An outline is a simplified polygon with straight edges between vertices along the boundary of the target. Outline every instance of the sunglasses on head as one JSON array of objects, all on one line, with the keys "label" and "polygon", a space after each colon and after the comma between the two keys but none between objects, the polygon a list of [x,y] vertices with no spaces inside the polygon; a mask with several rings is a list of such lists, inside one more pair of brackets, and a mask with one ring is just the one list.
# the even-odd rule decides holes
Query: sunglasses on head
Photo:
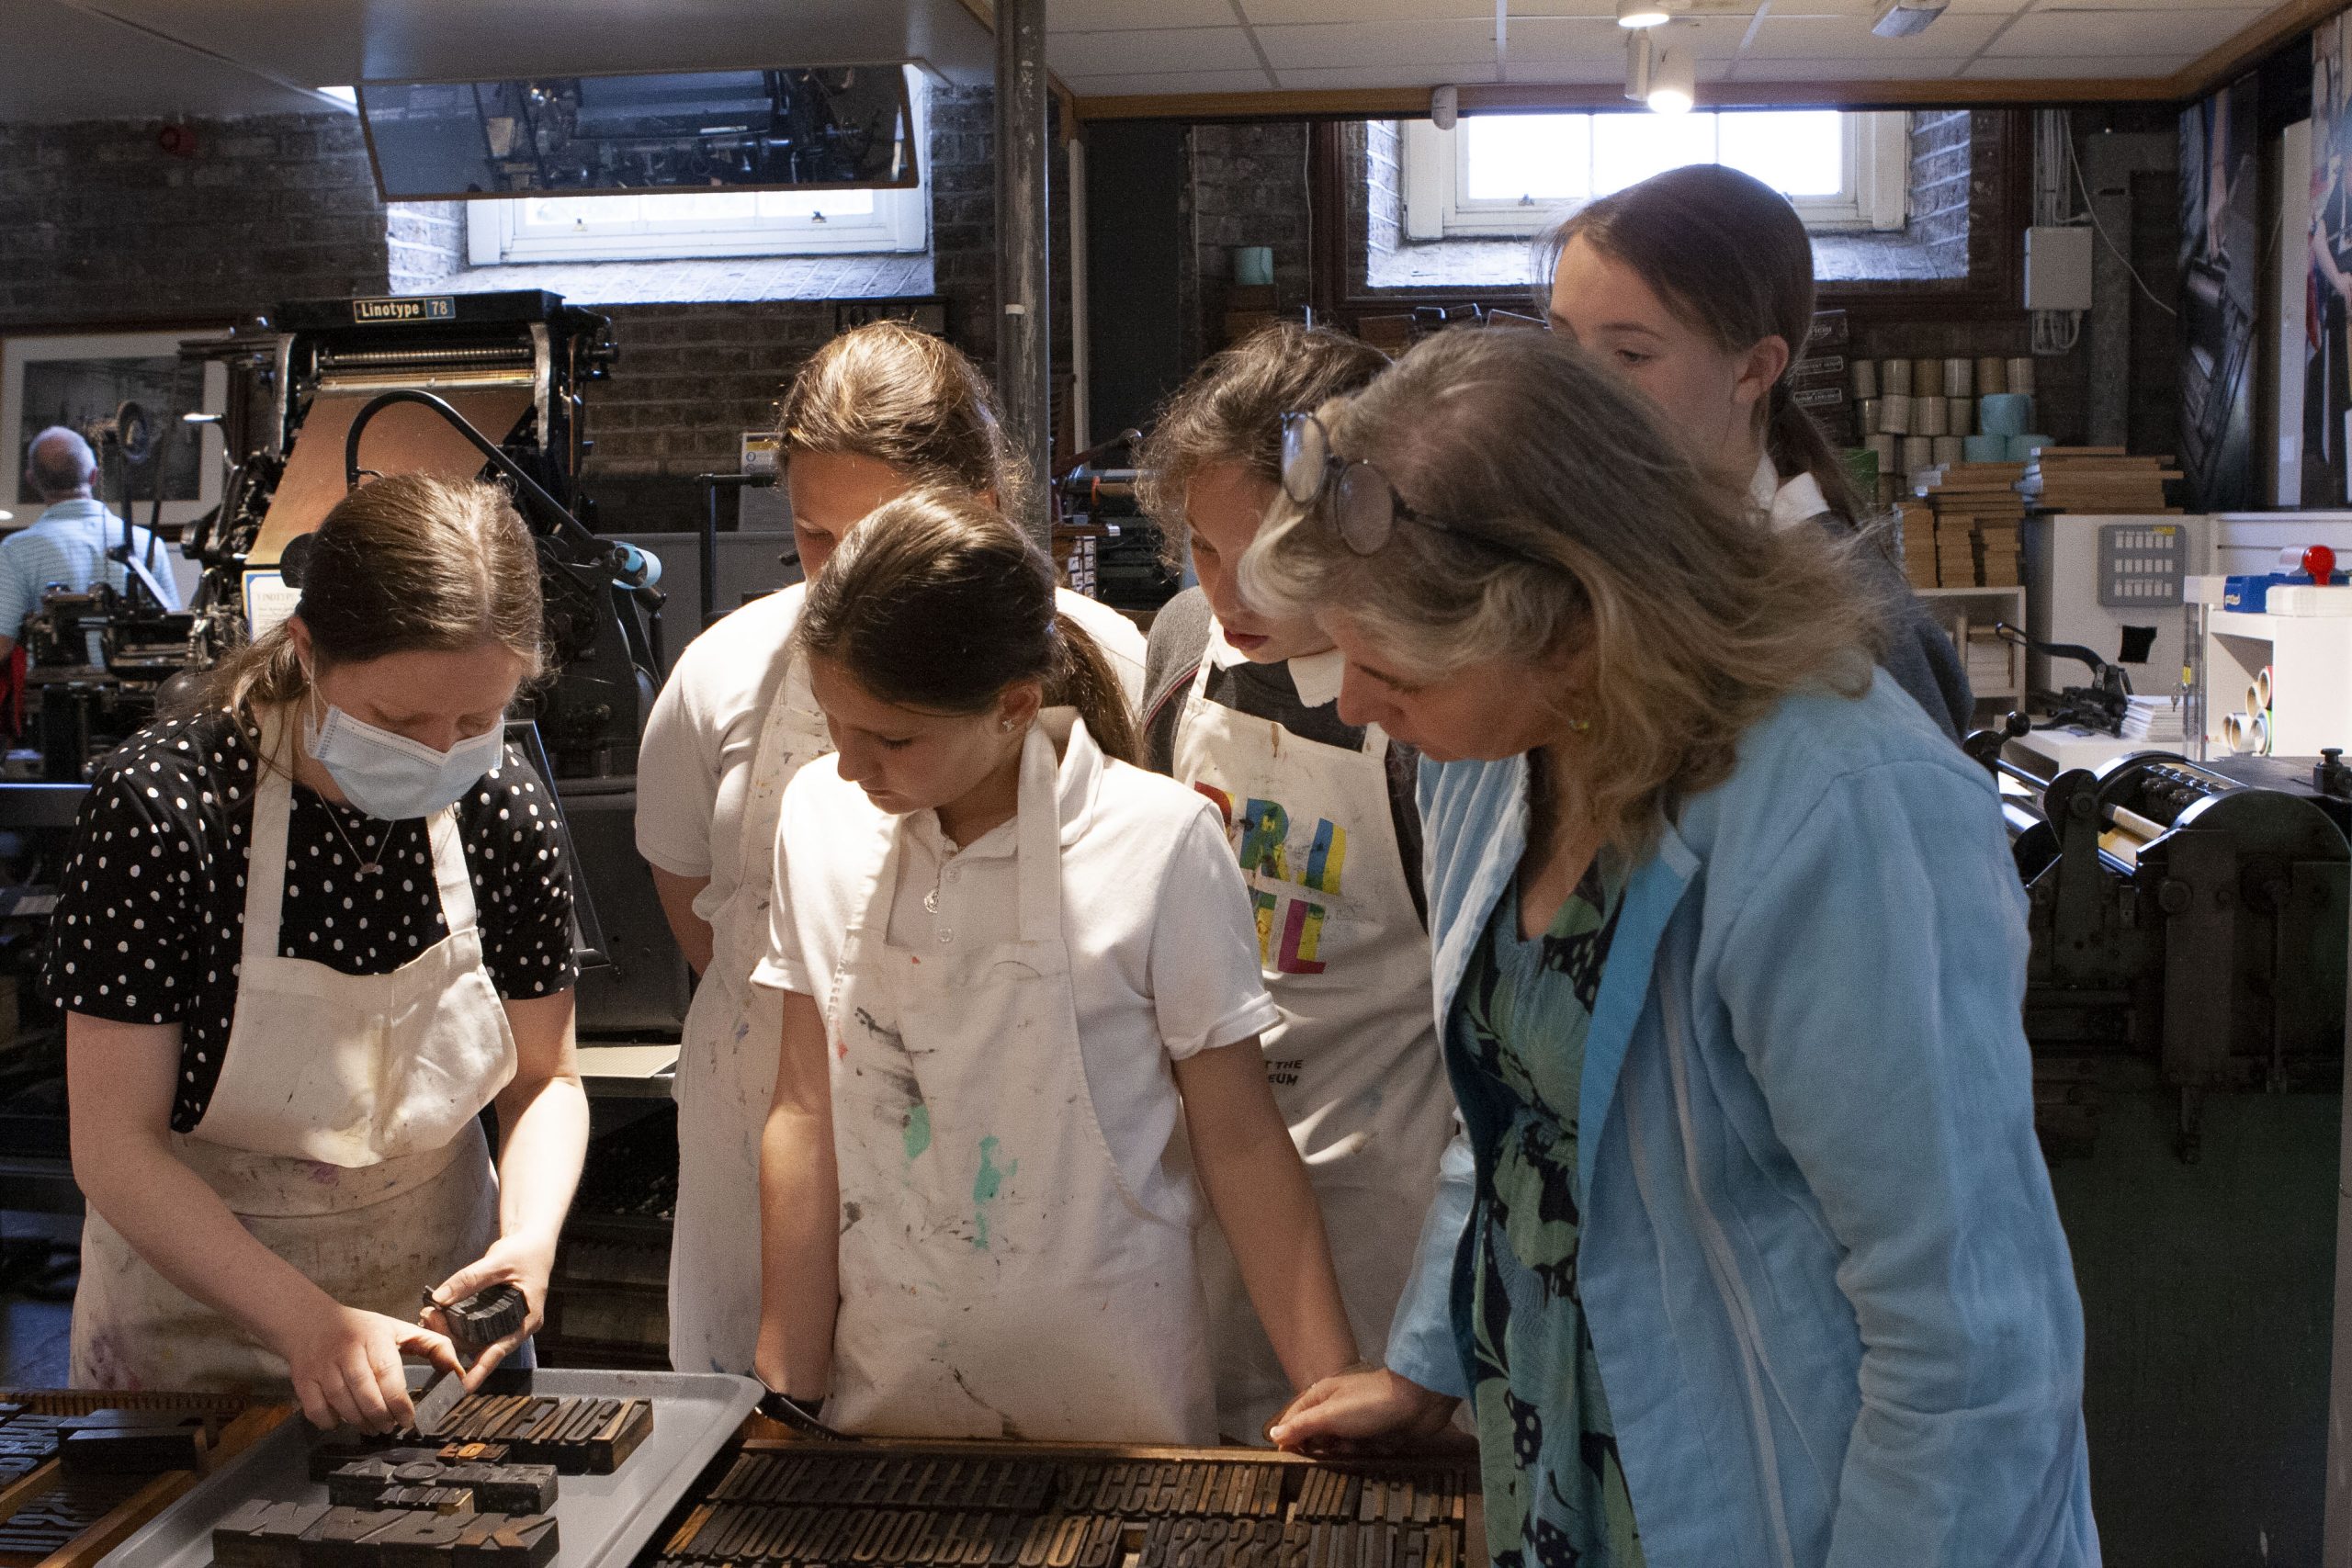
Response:
[{"label": "sunglasses on head", "polygon": [[1369,461],[1342,459],[1332,453],[1328,429],[1315,413],[1295,412],[1283,416],[1280,478],[1286,498],[1305,509],[1323,502],[1344,544],[1357,556],[1373,556],[1387,543],[1399,518],[1513,559],[1548,568],[1555,564],[1483,531],[1421,513],[1407,504],[1385,476]]}]

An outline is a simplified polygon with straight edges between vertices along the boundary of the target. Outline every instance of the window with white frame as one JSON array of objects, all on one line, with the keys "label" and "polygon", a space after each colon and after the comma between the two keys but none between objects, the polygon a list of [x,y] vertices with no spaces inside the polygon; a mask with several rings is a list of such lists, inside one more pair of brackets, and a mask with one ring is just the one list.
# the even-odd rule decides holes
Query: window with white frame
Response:
[{"label": "window with white frame", "polygon": [[1800,110],[1699,112],[1674,116],[1638,112],[1466,116],[1446,131],[1425,120],[1406,121],[1403,152],[1404,232],[1410,241],[1533,236],[1574,203],[1613,193],[1667,169],[1695,164],[1722,164],[1752,175],[1787,196],[1812,231],[1900,230],[1906,220],[1909,160],[1906,114]]},{"label": "window with white frame", "polygon": [[[715,188],[590,197],[541,196],[467,202],[469,262],[475,266],[539,263],[923,251],[929,244],[928,183],[912,187],[749,191]],[[909,71],[913,146],[923,147],[926,118],[922,74]],[[928,182],[928,160],[918,157],[918,173]]]}]

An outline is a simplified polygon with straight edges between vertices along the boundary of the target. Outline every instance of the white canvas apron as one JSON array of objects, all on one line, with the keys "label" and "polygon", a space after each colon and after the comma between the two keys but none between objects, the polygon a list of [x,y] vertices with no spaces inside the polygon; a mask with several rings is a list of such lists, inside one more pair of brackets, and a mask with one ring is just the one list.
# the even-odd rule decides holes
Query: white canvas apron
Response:
[{"label": "white canvas apron", "polygon": [[[1362,1353],[1377,1358],[1412,1266],[1415,1239],[1434,1192],[1439,1157],[1453,1129],[1453,1103],[1431,1018],[1429,941],[1412,898],[1390,809],[1384,731],[1368,726],[1360,750],[1319,743],[1206,698],[1208,676],[1224,639],[1216,627],[1180,720],[1173,750],[1174,775],[1216,801],[1227,820],[1258,916],[1263,978],[1283,1019],[1261,1040],[1269,1079],[1317,1196],[1347,1311]],[[1202,1227],[1201,1266],[1210,1308],[1221,1433],[1254,1443],[1293,1392],[1246,1293],[1221,1230]]]},{"label": "white canvas apron", "polygon": [[[841,1202],[840,1305],[828,1421],[846,1430],[875,1434],[1195,1444],[1213,1436],[1213,1395],[1193,1245],[1193,1203],[1170,1214],[1150,1211],[1128,1189],[1103,1135],[1084,1074],[1062,921],[1056,756],[1046,734],[1033,728],[1023,750],[1017,814],[1017,920],[1000,941],[948,956],[893,950],[886,942],[903,835],[895,819],[870,828],[871,844],[843,846],[871,869],[827,1002]],[[1068,745],[1093,746],[1080,726]]]},{"label": "white canvas apron", "polygon": [[760,1141],[773,1095],[781,1038],[781,992],[751,984],[751,976],[768,944],[778,818],[783,791],[801,766],[833,750],[823,716],[809,690],[806,660],[791,656],[761,728],[735,851],[741,860],[737,882],[725,905],[710,912],[714,957],[695,991],[684,1025],[673,1091],[678,1106],[680,1164],[670,1269],[669,1314],[671,1364],[676,1371],[751,1373],[758,1331],[761,1296],[758,1174]]},{"label": "white canvas apron", "polygon": [[[198,1126],[171,1145],[256,1238],[343,1304],[413,1320],[422,1292],[481,1255],[497,1235],[497,1187],[477,1116],[514,1075],[517,1051],[502,1005],[483,967],[474,900],[454,807],[432,818],[427,830],[447,936],[389,975],[356,976],[279,953],[291,784],[282,770],[264,766],[255,789],[237,996],[219,1079]],[[276,1353],[164,1279],[95,1211],[85,1219],[82,1271],[72,1324],[72,1376],[75,1387],[245,1389],[287,1382],[287,1365]],[[264,722],[261,756],[278,758],[284,728],[274,716]]]}]

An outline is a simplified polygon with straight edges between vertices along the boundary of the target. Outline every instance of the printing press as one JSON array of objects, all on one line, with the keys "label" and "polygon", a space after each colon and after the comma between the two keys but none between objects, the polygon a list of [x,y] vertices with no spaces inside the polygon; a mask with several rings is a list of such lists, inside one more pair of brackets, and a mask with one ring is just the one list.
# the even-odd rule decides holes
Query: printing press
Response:
[{"label": "printing press", "polygon": [[[510,491],[537,543],[550,657],[549,675],[517,702],[509,732],[554,785],[578,886],[579,1030],[583,1043],[675,1044],[691,981],[634,844],[636,750],[662,669],[659,561],[632,546],[595,534],[594,503],[582,493],[582,387],[604,375],[615,355],[607,320],[542,291],[295,302],[230,334],[184,344],[183,361],[219,361],[229,373],[222,427],[229,467],[219,509],[192,525],[179,547],[201,570],[187,611],[165,612],[152,591],[51,592],[28,625],[27,722],[8,783],[0,784],[0,829],[15,832],[17,885],[0,892],[0,956],[33,1016],[30,977],[88,768],[148,720],[172,688],[283,618],[295,605],[301,540],[353,485],[382,472],[492,479]],[[62,1041],[52,1032],[0,1062],[0,1124],[9,1148],[40,1164],[41,1206],[74,1202],[66,1176]],[[624,1161],[639,1177],[615,1207],[635,1211],[675,1160],[673,1144],[647,1159]],[[650,1095],[596,1108],[599,1138],[662,1104]],[[120,486],[107,486],[109,505],[143,524]],[[639,1325],[632,1337],[658,1342],[658,1325]],[[665,1143],[668,1118],[644,1134]],[[661,1278],[658,1258],[632,1266]]]},{"label": "printing press", "polygon": [[2186,1161],[2199,1157],[2205,1097],[2216,1092],[2336,1089],[2341,1083],[2345,1039],[2348,878],[2352,878],[2352,773],[2334,750],[2317,761],[2240,756],[2204,764],[2158,750],[2131,754],[2098,767],[2039,774],[2002,754],[2023,726],[2016,714],[2005,728],[1970,736],[1968,751],[1996,774],[2017,866],[2029,897],[2031,946],[2025,1005],[2025,1029],[2035,1054],[2036,1122],[2052,1155],[2088,1152],[2095,1139],[2102,1062],[2139,1057],[2177,1098],[2177,1154]]}]

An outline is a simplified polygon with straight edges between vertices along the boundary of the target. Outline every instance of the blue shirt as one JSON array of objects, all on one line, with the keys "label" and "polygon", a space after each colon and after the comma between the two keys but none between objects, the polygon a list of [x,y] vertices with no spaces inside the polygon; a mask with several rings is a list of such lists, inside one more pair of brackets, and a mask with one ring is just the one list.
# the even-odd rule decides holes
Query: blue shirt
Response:
[{"label": "blue shirt", "polygon": [[[2024,903],[1989,780],[1883,673],[1866,696],[1793,695],[1741,739],[1732,777],[1686,803],[1632,872],[1591,1020],[1579,1086],[1580,1286],[1645,1555],[1652,1568],[2078,1567],[2098,1562],[2082,1417],[2083,1325],[2070,1258],[2031,1123],[2030,1061],[2019,1018],[2028,952]],[[1422,784],[1437,1015],[1442,1020],[1526,845],[1525,761],[1425,764]],[[1447,1300],[1472,1192],[1468,1147],[1456,1140],[1387,1348],[1388,1366],[1422,1385],[1462,1394],[1468,1346]]]},{"label": "blue shirt", "polygon": [[[39,609],[42,593],[54,583],[80,592],[102,580],[120,591],[128,581],[124,567],[107,558],[107,548],[121,540],[123,523],[95,499],[76,498],[51,504],[33,524],[0,540],[0,637],[21,638],[24,621]],[[150,550],[153,536],[143,526],[132,530],[133,558],[148,564],[170,610],[183,607],[164,546]],[[90,654],[95,663],[98,655],[94,637]]]}]

